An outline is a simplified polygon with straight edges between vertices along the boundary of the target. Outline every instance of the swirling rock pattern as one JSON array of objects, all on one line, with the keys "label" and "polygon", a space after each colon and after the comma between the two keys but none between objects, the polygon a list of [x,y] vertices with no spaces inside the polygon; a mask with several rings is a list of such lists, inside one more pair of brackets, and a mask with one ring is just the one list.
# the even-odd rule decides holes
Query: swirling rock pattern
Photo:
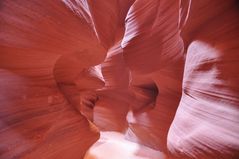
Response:
[{"label": "swirling rock pattern", "polygon": [[[198,1],[194,0],[112,0],[108,1],[92,0],[13,0],[1,0],[0,5],[0,157],[4,159],[21,158],[25,159],[42,158],[57,158],[68,159],[85,158],[92,158],[107,159],[105,157],[138,158],[207,159],[235,159],[239,157],[239,69],[239,6],[237,0]],[[105,153],[106,148],[111,148],[112,152]],[[124,144],[132,148],[124,149]],[[117,131],[109,133],[104,131]]]},{"label": "swirling rock pattern", "polygon": [[[238,30],[239,26],[238,16],[239,18],[238,7],[232,0],[223,6],[214,2],[198,4],[191,3],[194,10],[188,22],[194,21],[198,7],[206,5],[201,11],[208,13],[207,18],[205,15],[204,20],[201,24],[193,25],[188,24],[185,29],[191,28],[185,31],[184,35],[191,38],[188,45],[183,82],[183,94],[175,117],[168,136],[168,146],[171,151],[181,157],[185,155],[189,158],[238,158],[239,142],[239,124],[239,91],[238,93],[239,72],[236,68],[238,67],[239,53],[239,34]],[[210,12],[210,6],[216,6],[215,10]],[[198,34],[191,34],[192,30]],[[217,13],[217,17],[213,16]]]},{"label": "swirling rock pattern", "polygon": [[[95,84],[94,88],[102,87],[104,83],[89,74],[89,68],[98,64],[104,60],[108,49],[113,43],[116,29],[120,19],[117,1],[107,2],[97,4],[95,9],[95,3],[83,1],[49,1],[45,0],[41,1],[34,0],[30,1],[4,1],[1,1],[0,17],[1,21],[0,32],[0,47],[1,53],[0,57],[1,81],[0,88],[1,106],[0,117],[1,121],[0,138],[1,143],[0,150],[0,158],[83,158],[85,151],[100,137],[97,128],[91,123],[78,111],[78,103],[87,103],[87,100],[83,100],[77,101],[75,94],[79,93],[83,88],[77,89],[83,85],[79,85],[77,77],[83,76],[88,80]],[[104,27],[105,23],[109,24],[108,28]],[[109,14],[98,14],[104,11]]]}]

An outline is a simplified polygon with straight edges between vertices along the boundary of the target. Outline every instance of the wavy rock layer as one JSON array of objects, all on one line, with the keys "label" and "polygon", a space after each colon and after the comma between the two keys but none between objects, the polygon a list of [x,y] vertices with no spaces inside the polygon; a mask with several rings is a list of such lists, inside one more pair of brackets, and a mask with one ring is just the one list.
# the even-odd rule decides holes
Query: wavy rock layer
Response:
[{"label": "wavy rock layer", "polygon": [[[80,92],[103,87],[105,83],[94,76],[93,66],[98,64],[104,60],[108,49],[114,42],[115,33],[118,27],[118,23],[122,22],[124,14],[120,15],[119,1],[103,2],[95,2],[97,3],[82,1],[39,1],[35,0],[31,1],[22,1],[1,1],[0,16],[1,21],[0,32],[0,47],[1,51],[0,60],[0,100],[1,106],[0,117],[1,121],[0,136],[1,143],[0,150],[0,158],[83,158],[85,152],[99,137],[98,131],[77,109],[80,103],[85,103],[81,105],[92,104],[88,102],[89,95]],[[90,116],[87,111],[81,113]],[[120,3],[127,8],[126,3]],[[108,14],[102,14],[104,10]],[[109,24],[106,28],[104,24]],[[83,75],[84,79],[80,79]],[[76,98],[80,95],[81,98]]]},{"label": "wavy rock layer", "polygon": [[[127,65],[128,65],[132,74],[132,79],[130,87],[137,100],[141,100],[133,104],[133,120],[129,122],[128,138],[154,148],[157,149],[166,150],[166,143],[167,133],[176,111],[181,94],[181,83],[183,71],[183,43],[179,33],[180,29],[178,26],[179,14],[179,2],[175,0],[170,1],[163,1],[152,0],[148,1],[136,1],[131,7],[126,18],[126,29],[122,43],[124,57]],[[145,96],[152,98],[144,101]],[[150,10],[150,12],[145,12],[145,10]],[[142,95],[138,92],[144,92]]]},{"label": "wavy rock layer", "polygon": [[[183,81],[183,94],[175,117],[168,136],[168,146],[173,153],[186,155],[190,158],[237,158],[239,147],[239,127],[238,123],[239,119],[239,89],[238,85],[239,79],[239,73],[238,69],[239,65],[238,61],[239,59],[239,23],[238,16],[239,18],[238,6],[230,2],[224,5],[213,2],[203,4],[198,5],[207,5],[202,12],[208,13],[207,18],[211,20],[206,22],[196,25],[186,26],[199,34],[189,34],[186,29],[184,34],[191,38],[188,46]],[[195,12],[192,13],[192,17],[189,17],[189,22],[194,20],[194,15],[197,10],[193,2],[191,7],[195,7]],[[210,6],[216,6],[214,11],[209,12]],[[218,16],[211,19],[213,14],[218,14]]]},{"label": "wavy rock layer", "polygon": [[[239,158],[239,70],[239,6],[236,0],[199,1],[191,0],[115,0],[106,1],[76,0],[49,1],[45,0],[18,0],[12,1],[2,0],[0,4],[0,109],[0,158],[58,158],[67,159],[84,158],[86,151],[98,140],[96,144],[88,151],[86,158],[93,158],[106,159],[103,155],[124,158],[164,158],[162,151],[170,158],[226,159]],[[101,139],[99,131],[116,131],[121,134],[102,132]],[[130,149],[123,149],[124,145],[128,145]],[[111,147],[111,153],[104,153]]]}]

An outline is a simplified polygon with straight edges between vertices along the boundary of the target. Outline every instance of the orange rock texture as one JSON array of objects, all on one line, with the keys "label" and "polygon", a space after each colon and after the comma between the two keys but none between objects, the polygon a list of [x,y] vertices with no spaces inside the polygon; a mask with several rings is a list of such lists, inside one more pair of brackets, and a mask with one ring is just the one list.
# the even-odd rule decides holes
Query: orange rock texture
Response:
[{"label": "orange rock texture", "polygon": [[[108,153],[108,157],[123,154],[121,159],[137,159],[145,157],[152,159],[239,159],[239,5],[238,0],[90,0],[0,0],[0,159],[83,159],[88,149],[87,157],[92,152],[95,159],[106,159],[108,148],[113,151]],[[118,140],[117,151],[113,147],[116,140]],[[123,148],[121,142],[132,148]],[[105,147],[93,149],[103,143]],[[133,151],[138,153],[131,155]]]}]

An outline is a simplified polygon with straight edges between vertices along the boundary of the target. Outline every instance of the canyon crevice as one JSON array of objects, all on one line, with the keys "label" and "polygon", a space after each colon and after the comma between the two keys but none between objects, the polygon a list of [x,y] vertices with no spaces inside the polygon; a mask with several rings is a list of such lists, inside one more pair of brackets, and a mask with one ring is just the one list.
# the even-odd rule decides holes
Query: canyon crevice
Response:
[{"label": "canyon crevice", "polygon": [[227,159],[237,159],[239,155],[239,6],[238,0],[199,0],[51,0],[0,0],[0,159],[116,159],[115,155],[122,159]]}]

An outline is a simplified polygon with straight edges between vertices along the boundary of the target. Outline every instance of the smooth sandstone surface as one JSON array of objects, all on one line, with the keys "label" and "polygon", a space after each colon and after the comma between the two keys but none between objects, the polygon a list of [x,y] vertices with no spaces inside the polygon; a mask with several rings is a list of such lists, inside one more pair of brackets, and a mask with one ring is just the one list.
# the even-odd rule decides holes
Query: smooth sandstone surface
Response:
[{"label": "smooth sandstone surface", "polygon": [[1,0],[0,5],[0,159],[37,159],[108,159],[210,159],[239,159],[239,26],[239,4],[237,0],[199,0],[74,0],[14,0]]},{"label": "smooth sandstone surface", "polygon": [[[0,158],[6,159],[11,158],[83,158],[86,151],[99,137],[98,129],[83,116],[76,108],[78,107],[77,103],[81,103],[85,100],[78,101],[74,99],[74,94],[79,94],[78,87],[82,87],[77,82],[77,77],[82,76],[87,76],[87,70],[103,61],[106,55],[108,48],[113,44],[116,30],[120,21],[122,15],[118,14],[120,8],[117,1],[105,2],[101,2],[96,5],[92,2],[76,1],[39,1],[35,0],[31,1],[4,1],[0,1],[0,17],[1,21],[0,30],[0,48],[1,52],[0,57],[0,104],[1,108],[0,115],[1,122],[0,137]],[[104,85],[101,81],[97,79],[95,88]],[[87,77],[95,82],[95,77]],[[108,14],[101,14],[104,10]],[[106,22],[109,26],[105,27]]]},{"label": "smooth sandstone surface", "polygon": [[[191,37],[191,41],[188,46],[185,65],[183,83],[183,94],[176,114],[168,135],[168,146],[171,151],[176,154],[186,154],[191,158],[238,158],[239,140],[239,127],[238,123],[239,119],[239,95],[238,91],[239,75],[238,67],[239,51],[239,20],[238,5],[231,3],[234,1],[229,1],[224,7],[214,2],[201,4],[209,6],[211,5],[216,7],[214,11],[209,11],[210,7],[199,10],[210,13],[207,17],[211,21],[200,24],[194,26],[189,23],[187,27],[198,33]],[[189,22],[195,20],[192,12],[192,18],[189,14]],[[197,12],[196,4],[191,4]],[[211,18],[212,14],[218,14],[218,16]],[[185,35],[188,34],[185,29]]]}]

